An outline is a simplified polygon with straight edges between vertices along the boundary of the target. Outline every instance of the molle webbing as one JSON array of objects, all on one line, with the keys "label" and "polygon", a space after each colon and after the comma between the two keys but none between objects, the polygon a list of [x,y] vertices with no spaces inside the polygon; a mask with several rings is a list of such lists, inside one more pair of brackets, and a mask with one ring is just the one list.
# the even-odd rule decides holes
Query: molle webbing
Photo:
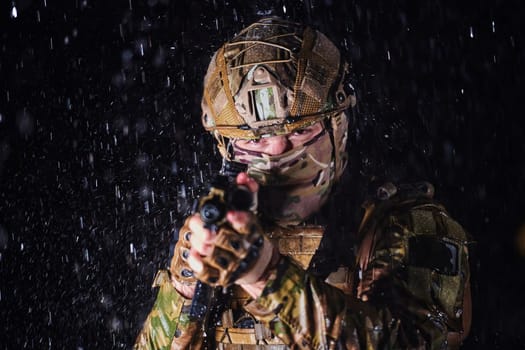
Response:
[{"label": "molle webbing", "polygon": [[[232,291],[232,296],[230,300],[230,309],[223,312],[222,319],[222,326],[217,327],[215,331],[215,339],[219,349],[226,350],[259,350],[263,348],[266,350],[283,350],[288,348],[280,339],[271,333],[271,331],[260,323],[254,323],[254,328],[243,328],[233,327],[236,323],[232,316],[233,314],[232,309],[240,309],[251,298],[242,288],[235,286]],[[320,243],[323,236],[324,228],[321,226],[303,226],[305,227],[284,228],[276,227],[266,231],[268,238],[278,246],[281,254],[288,256],[297,262],[306,270]]]},{"label": "molle webbing", "polygon": [[324,229],[322,226],[306,226],[304,227],[297,227],[288,229],[282,228],[276,228],[267,233],[271,241],[277,244],[280,252],[282,254],[290,257],[300,264],[303,269],[307,269],[312,258],[320,244],[323,235]]}]

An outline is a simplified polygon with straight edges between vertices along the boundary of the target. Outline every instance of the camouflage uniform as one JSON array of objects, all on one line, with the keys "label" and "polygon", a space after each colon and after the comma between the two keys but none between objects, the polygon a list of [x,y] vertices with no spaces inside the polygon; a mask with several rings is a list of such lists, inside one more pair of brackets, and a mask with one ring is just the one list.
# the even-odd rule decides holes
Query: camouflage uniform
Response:
[{"label": "camouflage uniform", "polygon": [[167,278],[167,272],[162,272],[156,283],[160,288],[156,303],[137,340],[135,349],[160,349],[201,348],[206,337],[213,337],[217,349],[296,348],[307,349],[329,348],[366,349],[390,348],[395,349],[429,348],[434,349],[457,348],[468,332],[470,325],[470,303],[468,251],[469,238],[461,226],[451,218],[443,207],[424,194],[400,191],[388,198],[376,199],[366,203],[364,216],[357,234],[357,258],[346,266],[341,266],[324,280],[305,270],[322,237],[322,228],[307,226],[285,229],[268,230],[267,234],[278,246],[283,256],[271,276],[261,296],[256,300],[250,300],[239,287],[235,289],[218,325],[204,331],[201,325],[189,321],[187,314],[189,301],[178,294]]}]

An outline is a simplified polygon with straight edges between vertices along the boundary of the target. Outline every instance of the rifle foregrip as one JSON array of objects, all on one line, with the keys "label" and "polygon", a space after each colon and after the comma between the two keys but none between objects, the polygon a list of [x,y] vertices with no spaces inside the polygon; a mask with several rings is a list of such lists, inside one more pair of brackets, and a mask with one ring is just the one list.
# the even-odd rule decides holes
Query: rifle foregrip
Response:
[{"label": "rifle foregrip", "polygon": [[195,292],[192,301],[189,313],[189,318],[194,321],[202,321],[207,313],[210,306],[212,297],[213,289],[209,285],[205,284],[198,280],[195,288]]}]

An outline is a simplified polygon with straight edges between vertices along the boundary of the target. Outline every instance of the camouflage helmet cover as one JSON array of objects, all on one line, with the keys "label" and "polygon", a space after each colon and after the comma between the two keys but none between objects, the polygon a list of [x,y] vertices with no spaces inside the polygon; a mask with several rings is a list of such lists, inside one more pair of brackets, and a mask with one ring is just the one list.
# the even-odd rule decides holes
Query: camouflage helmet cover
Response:
[{"label": "camouflage helmet cover", "polygon": [[223,138],[255,139],[264,136],[287,134],[298,128],[305,127],[325,118],[335,115],[355,104],[354,90],[348,82],[348,66],[341,56],[336,46],[323,34],[304,25],[275,18],[264,18],[244,29],[234,38],[225,44],[214,54],[205,77],[202,104],[202,121],[205,129],[213,133],[219,141],[219,147],[224,152]]}]

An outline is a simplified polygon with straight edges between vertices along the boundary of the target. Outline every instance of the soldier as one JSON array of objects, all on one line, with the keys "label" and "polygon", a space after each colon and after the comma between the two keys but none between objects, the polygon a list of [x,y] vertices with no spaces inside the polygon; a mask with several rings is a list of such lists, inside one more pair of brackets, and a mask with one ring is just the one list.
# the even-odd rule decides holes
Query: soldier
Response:
[{"label": "soldier", "polygon": [[[335,46],[325,35],[309,27],[275,18],[265,18],[247,27],[214,54],[204,80],[202,124],[216,138],[222,158],[247,165],[247,171],[239,174],[235,180],[258,196],[258,207],[248,211],[228,211],[225,221],[214,230],[207,228],[199,214],[191,215],[179,231],[179,238],[169,270],[159,272],[154,283],[160,287],[156,302],[137,339],[135,349],[173,349],[211,347],[222,349],[348,348],[352,349],[401,348],[457,348],[468,333],[471,317],[467,234],[433,198],[433,187],[429,184],[396,185],[387,183],[379,187],[375,196],[367,200],[361,224],[351,230],[346,224],[352,213],[335,216],[333,208],[348,200],[334,191],[347,164],[348,114],[357,101],[348,78],[349,68]],[[200,321],[188,317],[197,279],[210,285],[228,287],[219,316],[209,315]],[[353,232],[353,243],[348,243],[349,232]]]}]

